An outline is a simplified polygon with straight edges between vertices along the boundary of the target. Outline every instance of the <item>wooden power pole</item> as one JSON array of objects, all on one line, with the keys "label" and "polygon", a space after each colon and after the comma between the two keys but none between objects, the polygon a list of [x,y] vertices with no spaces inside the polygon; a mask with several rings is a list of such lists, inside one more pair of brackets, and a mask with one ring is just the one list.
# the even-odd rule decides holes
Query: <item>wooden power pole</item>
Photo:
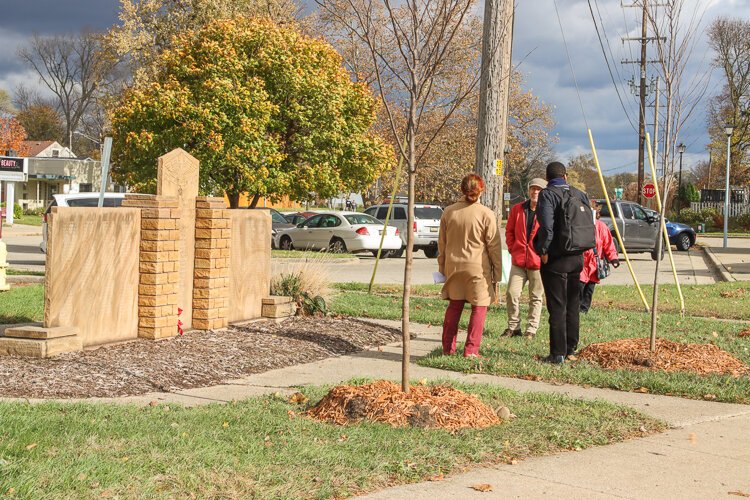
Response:
[{"label": "wooden power pole", "polygon": [[508,102],[511,66],[514,4],[513,0],[485,0],[479,110],[475,170],[486,180],[486,188],[481,200],[484,205],[493,209],[499,221],[503,216],[503,174],[507,127]]}]

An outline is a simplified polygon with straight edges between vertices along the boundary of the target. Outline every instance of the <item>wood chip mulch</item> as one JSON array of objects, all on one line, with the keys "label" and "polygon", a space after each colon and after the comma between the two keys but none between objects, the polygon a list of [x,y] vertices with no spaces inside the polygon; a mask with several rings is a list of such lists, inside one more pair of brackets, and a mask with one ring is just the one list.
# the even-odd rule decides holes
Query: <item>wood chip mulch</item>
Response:
[{"label": "wood chip mulch", "polygon": [[351,353],[401,340],[401,331],[351,319],[313,318],[296,318],[282,323],[263,322],[216,332],[193,331],[177,337],[160,341],[139,340],[43,359],[12,357],[0,357],[0,396],[38,398],[76,398],[125,396],[211,386],[252,374]]},{"label": "wood chip mulch", "polygon": [[701,375],[712,374],[728,374],[734,376],[750,374],[750,367],[732,355],[712,344],[689,344],[674,342],[657,338],[656,351],[652,353],[649,349],[649,338],[631,338],[589,345],[580,351],[578,358],[594,362],[606,369],[631,369],[671,371],[690,371]]},{"label": "wood chip mulch", "polygon": [[401,386],[389,381],[380,380],[369,384],[359,386],[343,385],[335,387],[314,407],[308,411],[308,415],[317,420],[343,425],[363,420],[382,422],[395,427],[413,426],[418,427],[440,428],[453,431],[463,428],[485,428],[501,422],[494,410],[474,396],[448,386],[411,386],[409,394],[402,392]]}]

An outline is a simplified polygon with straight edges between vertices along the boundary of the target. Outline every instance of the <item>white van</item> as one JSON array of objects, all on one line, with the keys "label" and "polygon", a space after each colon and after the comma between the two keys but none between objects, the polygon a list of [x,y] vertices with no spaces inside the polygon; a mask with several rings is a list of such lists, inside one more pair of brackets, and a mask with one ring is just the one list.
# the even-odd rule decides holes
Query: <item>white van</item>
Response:
[{"label": "white van", "polygon": [[[391,252],[391,257],[400,257],[403,253],[406,243],[407,231],[411,230],[414,238],[414,251],[423,250],[427,258],[436,258],[438,254],[437,244],[439,235],[440,219],[444,210],[440,206],[417,203],[414,209],[415,219],[411,228],[407,228],[407,205],[400,203],[394,203],[389,225],[399,229],[403,245],[402,249]],[[389,204],[382,204],[370,207],[364,212],[384,222]]]},{"label": "white van", "polygon": [[[64,194],[57,194],[53,195],[53,199],[47,207],[43,215],[42,230],[43,240],[39,247],[42,252],[46,253],[48,233],[48,227],[47,225],[48,217],[53,207],[98,207],[99,193],[93,192],[85,192],[87,193]],[[121,206],[126,193],[115,193],[105,192],[103,206],[106,207],[117,207]]]}]

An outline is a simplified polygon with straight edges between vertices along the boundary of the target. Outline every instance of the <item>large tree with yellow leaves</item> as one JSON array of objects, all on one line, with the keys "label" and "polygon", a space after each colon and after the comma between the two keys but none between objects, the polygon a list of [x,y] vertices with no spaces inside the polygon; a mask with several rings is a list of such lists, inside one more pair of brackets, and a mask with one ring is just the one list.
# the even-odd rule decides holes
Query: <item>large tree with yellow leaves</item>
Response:
[{"label": "large tree with yellow leaves", "polygon": [[366,84],[352,82],[338,54],[326,42],[303,35],[291,27],[281,27],[267,19],[234,19],[214,22],[196,32],[186,32],[161,54],[158,73],[127,90],[112,115],[114,138],[114,177],[140,191],[149,192],[155,189],[157,157],[176,147],[182,147],[201,161],[201,192],[208,193],[226,192],[232,207],[236,206],[240,193],[249,193],[254,203],[262,196],[306,199],[312,193],[325,197],[344,191],[362,189],[372,183],[379,173],[393,163],[393,150],[370,130],[376,116],[376,102]]}]

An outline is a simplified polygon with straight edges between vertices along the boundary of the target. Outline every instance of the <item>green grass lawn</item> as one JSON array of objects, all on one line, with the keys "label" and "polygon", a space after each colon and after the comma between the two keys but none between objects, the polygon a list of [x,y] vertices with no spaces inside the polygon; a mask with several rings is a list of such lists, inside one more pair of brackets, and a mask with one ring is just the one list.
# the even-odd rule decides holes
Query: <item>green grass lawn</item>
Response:
[{"label": "green grass lawn", "polygon": [[45,276],[45,272],[41,271],[29,270],[24,269],[6,268],[6,275],[11,276]]},{"label": "green grass lawn", "polygon": [[[99,404],[46,404],[0,403],[0,494],[31,498],[131,497],[293,498],[342,498],[396,484],[415,482],[477,464],[492,464],[615,442],[665,429],[665,425],[628,408],[601,401],[588,402],[551,394],[519,393],[493,386],[453,384],[478,396],[494,408],[506,404],[518,418],[484,430],[465,430],[452,434],[437,429],[393,428],[384,424],[364,423],[343,427],[315,422],[299,415],[304,408],[277,396],[254,398],[227,405],[211,405],[192,408],[177,406],[119,406]],[[315,402],[325,393],[323,388],[301,389]]]},{"label": "green grass lawn", "polygon": [[[14,224],[26,225],[37,226],[42,226],[42,215],[24,215],[19,218],[14,218]],[[3,225],[5,225],[5,218],[3,218]]]},{"label": "green grass lawn", "polygon": [[[480,353],[487,358],[482,362],[455,356],[442,356],[440,348],[418,362],[425,366],[464,372],[481,372],[505,376],[580,384],[630,391],[644,387],[651,392],[699,399],[711,394],[719,401],[750,404],[750,376],[734,377],[717,375],[703,376],[686,372],[667,372],[624,370],[606,370],[585,362],[567,363],[563,366],[552,366],[538,362],[534,357],[549,354],[547,315],[543,312],[540,328],[535,339],[498,337],[508,324],[505,307],[491,306]],[[749,325],[698,317],[681,318],[678,314],[662,313],[658,322],[658,334],[660,338],[687,343],[713,343],[750,365],[750,340],[737,334]],[[580,347],[593,343],[623,338],[648,337],[650,330],[650,315],[640,312],[600,307],[595,307],[586,315],[582,315]],[[338,314],[387,319],[400,319],[401,300],[399,294],[385,293],[370,296],[351,285],[332,300],[331,309]],[[410,319],[415,322],[436,325],[442,325],[446,303],[438,298],[414,296],[411,300]],[[734,297],[735,307],[744,307],[742,297]],[[468,321],[468,306],[460,326],[465,329]]]},{"label": "green grass lawn", "polygon": [[11,285],[11,290],[4,292],[0,292],[0,324],[4,324],[34,322],[43,320],[44,306],[44,290],[43,285],[17,286]]},{"label": "green grass lawn", "polygon": [[284,258],[307,259],[345,259],[356,258],[355,255],[347,253],[335,253],[311,251],[289,250],[278,250],[274,249],[271,253],[272,258]]}]

